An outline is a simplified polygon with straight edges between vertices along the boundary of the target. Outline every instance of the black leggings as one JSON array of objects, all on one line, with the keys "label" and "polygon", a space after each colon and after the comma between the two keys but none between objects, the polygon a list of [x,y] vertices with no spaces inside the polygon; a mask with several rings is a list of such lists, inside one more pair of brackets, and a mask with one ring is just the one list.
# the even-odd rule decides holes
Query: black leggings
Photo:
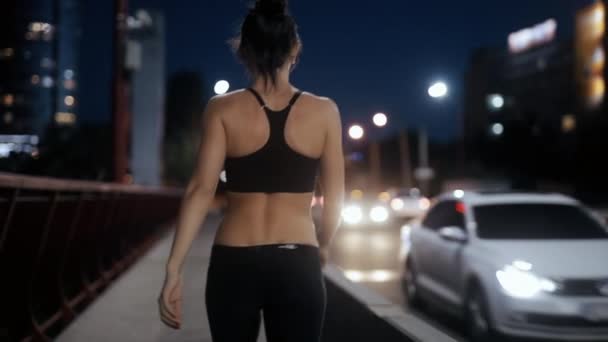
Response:
[{"label": "black leggings", "polygon": [[211,334],[213,342],[257,342],[261,319],[262,310],[267,342],[320,342],[326,303],[326,291],[321,269],[318,247],[312,245],[302,244],[272,244],[240,247],[215,244],[212,248],[207,277],[205,300]]}]

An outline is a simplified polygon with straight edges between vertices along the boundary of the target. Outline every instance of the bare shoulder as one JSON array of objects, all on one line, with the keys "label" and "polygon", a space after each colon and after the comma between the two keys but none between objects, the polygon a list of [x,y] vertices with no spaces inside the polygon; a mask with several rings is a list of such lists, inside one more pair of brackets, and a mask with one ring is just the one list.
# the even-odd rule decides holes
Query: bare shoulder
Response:
[{"label": "bare shoulder", "polygon": [[206,110],[209,114],[218,116],[223,117],[230,114],[232,112],[238,111],[239,107],[245,92],[245,89],[240,89],[224,94],[220,95],[216,95],[210,98],[207,104]]},{"label": "bare shoulder", "polygon": [[311,109],[327,120],[339,120],[340,113],[338,106],[334,100],[328,97],[323,96],[319,96],[309,92],[303,92],[302,97],[307,106],[310,106]]}]

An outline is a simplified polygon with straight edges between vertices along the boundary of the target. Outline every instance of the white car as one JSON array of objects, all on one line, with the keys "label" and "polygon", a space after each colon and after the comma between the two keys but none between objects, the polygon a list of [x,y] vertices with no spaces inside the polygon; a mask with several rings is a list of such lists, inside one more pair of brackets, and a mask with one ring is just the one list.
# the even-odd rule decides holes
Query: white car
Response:
[{"label": "white car", "polygon": [[473,341],[493,341],[497,335],[570,341],[608,341],[608,228],[601,217],[571,198],[556,194],[497,194],[469,193],[458,190],[439,197],[420,224],[413,225],[409,232],[411,246],[405,261],[403,280],[404,291],[411,305],[419,305],[431,302],[441,308],[465,318],[467,329]]}]

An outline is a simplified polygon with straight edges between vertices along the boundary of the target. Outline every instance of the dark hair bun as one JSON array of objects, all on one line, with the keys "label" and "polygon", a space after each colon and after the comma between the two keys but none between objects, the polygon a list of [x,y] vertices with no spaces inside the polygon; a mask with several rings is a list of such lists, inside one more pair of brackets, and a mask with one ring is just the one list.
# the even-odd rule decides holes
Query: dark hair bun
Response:
[{"label": "dark hair bun", "polygon": [[287,0],[257,0],[255,6],[254,10],[259,13],[263,15],[270,16],[279,16],[287,14]]},{"label": "dark hair bun", "polygon": [[233,41],[233,45],[236,49],[237,55],[253,77],[262,77],[267,84],[276,85],[278,69],[284,66],[294,52],[294,48],[301,45],[299,38],[297,26],[294,19],[290,14],[287,8],[287,0],[256,0],[246,16],[241,26],[240,35]]}]

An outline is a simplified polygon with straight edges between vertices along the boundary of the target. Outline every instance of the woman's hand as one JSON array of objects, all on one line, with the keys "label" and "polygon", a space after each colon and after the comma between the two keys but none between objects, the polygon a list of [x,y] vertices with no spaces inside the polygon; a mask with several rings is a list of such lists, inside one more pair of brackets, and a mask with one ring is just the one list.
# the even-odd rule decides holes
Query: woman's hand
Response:
[{"label": "woman's hand", "polygon": [[178,329],[181,327],[182,307],[182,286],[183,282],[181,274],[176,272],[167,272],[163,288],[158,299],[161,319],[165,324],[174,329]]},{"label": "woman's hand", "polygon": [[329,260],[329,247],[327,246],[321,246],[323,247],[319,247],[319,252],[322,269],[325,266]]}]

